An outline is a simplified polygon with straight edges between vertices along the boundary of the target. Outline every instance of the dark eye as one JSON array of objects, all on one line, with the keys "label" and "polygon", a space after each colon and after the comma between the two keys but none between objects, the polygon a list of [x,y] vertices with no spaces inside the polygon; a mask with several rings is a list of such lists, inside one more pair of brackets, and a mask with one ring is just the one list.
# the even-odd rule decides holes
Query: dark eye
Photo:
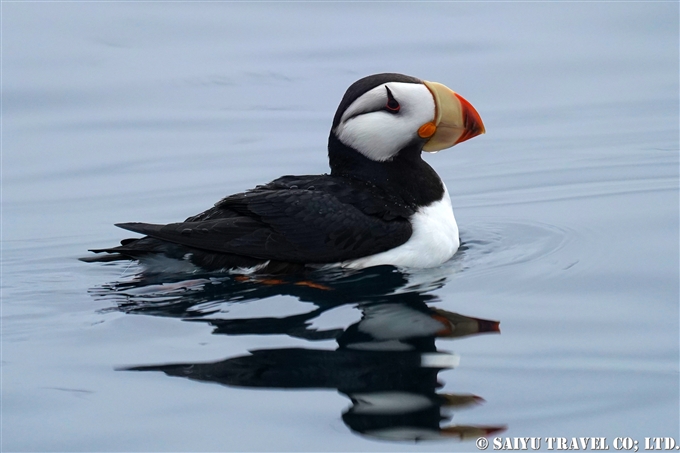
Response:
[{"label": "dark eye", "polygon": [[399,112],[400,109],[400,105],[397,101],[393,96],[389,88],[386,86],[388,100],[386,104],[385,108],[388,112],[395,113]]}]

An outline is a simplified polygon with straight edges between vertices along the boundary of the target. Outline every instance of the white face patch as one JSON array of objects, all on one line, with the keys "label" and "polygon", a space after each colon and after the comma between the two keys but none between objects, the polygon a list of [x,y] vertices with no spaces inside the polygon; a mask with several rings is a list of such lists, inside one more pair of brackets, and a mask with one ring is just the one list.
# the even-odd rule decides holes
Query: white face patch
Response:
[{"label": "white face patch", "polygon": [[[389,160],[413,140],[418,137],[417,133],[419,128],[426,123],[434,120],[435,114],[435,105],[433,96],[425,85],[416,83],[388,82],[372,89],[355,100],[344,112],[340,122],[334,131],[339,140],[346,145],[351,147],[374,161],[385,161]],[[388,101],[387,87],[400,107],[397,113],[388,112],[385,108]]]},{"label": "white face patch", "polygon": [[364,317],[360,322],[358,326],[359,331],[370,335],[377,340],[397,340],[401,339],[434,335],[445,327],[442,323],[434,319],[427,314],[413,309],[403,304],[390,303],[371,306],[367,306],[362,309],[364,313]]}]

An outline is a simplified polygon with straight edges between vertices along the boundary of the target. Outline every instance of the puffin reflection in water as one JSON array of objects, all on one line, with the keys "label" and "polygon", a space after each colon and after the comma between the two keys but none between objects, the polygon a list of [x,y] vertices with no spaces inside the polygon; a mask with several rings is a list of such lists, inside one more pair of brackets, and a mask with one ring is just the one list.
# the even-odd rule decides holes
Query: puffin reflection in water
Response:
[{"label": "puffin reflection in water", "polygon": [[[172,376],[236,387],[286,389],[335,389],[350,399],[351,405],[342,414],[343,421],[352,431],[374,439],[397,441],[415,441],[445,439],[474,439],[504,430],[504,425],[457,424],[442,426],[443,422],[450,420],[454,411],[483,403],[483,398],[472,394],[440,392],[439,372],[458,366],[458,355],[436,350],[436,339],[458,339],[489,333],[500,333],[499,322],[467,316],[429,306],[426,302],[437,302],[436,296],[413,292],[372,297],[357,306],[362,315],[360,320],[342,329],[315,330],[312,323],[324,310],[280,318],[221,319],[188,319],[194,322],[205,322],[214,327],[213,334],[244,335],[261,335],[282,334],[311,341],[335,339],[338,349],[283,348],[251,350],[249,354],[212,362],[156,364],[120,368],[127,371],[159,371]],[[335,293],[320,290],[321,297]]]},{"label": "puffin reflection in water", "polygon": [[122,241],[120,246],[94,250],[99,255],[81,259],[88,261],[138,260],[149,272],[230,270],[268,274],[332,267],[359,269],[381,265],[415,268],[437,267],[452,257],[461,243],[447,188],[437,174],[422,158],[422,151],[435,152],[453,146],[485,132],[479,113],[463,98],[443,85],[400,74],[382,73],[359,79],[348,88],[334,116],[328,144],[330,174],[282,177],[244,192],[226,197],[211,208],[182,222],[163,225],[140,223],[121,223],[116,226],[147,236]]},{"label": "puffin reflection in water", "polygon": [[[209,361],[188,360],[181,363],[161,362],[121,366],[119,370],[143,372],[162,372],[166,375],[231,387],[258,389],[325,389],[337,391],[352,402],[342,413],[342,420],[351,431],[373,439],[403,441],[474,439],[504,430],[504,424],[448,423],[459,409],[476,407],[484,401],[480,396],[453,390],[462,384],[454,382],[444,389],[439,373],[458,367],[459,355],[438,348],[440,341],[472,341],[480,335],[500,334],[500,321],[472,317],[436,307],[442,300],[434,292],[446,283],[430,271],[422,272],[433,278],[412,285],[411,275],[392,266],[377,266],[357,271],[318,271],[314,281],[323,285],[307,285],[309,273],[277,276],[278,284],[262,284],[261,278],[274,280],[267,275],[240,281],[229,275],[189,280],[180,283],[148,285],[147,277],[97,290],[96,297],[117,302],[119,311],[126,313],[175,318],[212,327],[212,334],[239,338],[236,354]],[[243,345],[271,334],[288,346],[292,338],[297,347],[246,348],[249,352],[242,355]],[[237,407],[257,418],[259,413],[271,415],[270,409],[262,409],[260,399],[244,397]],[[273,304],[286,309],[287,315],[271,314],[265,309]],[[271,409],[286,418],[288,409],[284,406]],[[263,301],[264,306],[251,306],[255,301]],[[302,309],[301,304],[311,304],[311,309]],[[316,349],[308,344],[324,344]],[[254,412],[246,408],[252,403]]]}]

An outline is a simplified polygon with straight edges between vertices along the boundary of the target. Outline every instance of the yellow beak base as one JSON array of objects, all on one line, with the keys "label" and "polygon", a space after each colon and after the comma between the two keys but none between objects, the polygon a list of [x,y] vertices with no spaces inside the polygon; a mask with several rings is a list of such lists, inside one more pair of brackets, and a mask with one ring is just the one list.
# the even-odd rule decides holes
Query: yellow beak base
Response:
[{"label": "yellow beak base", "polygon": [[[485,133],[485,129],[479,113],[475,109],[468,101],[444,85],[436,82],[423,81],[435,99],[435,118],[433,122],[424,124],[418,134],[423,138],[428,138],[420,133],[428,124],[436,127],[435,132],[423,146],[423,150],[429,152],[436,152],[453,146],[481,134]],[[426,131],[432,132],[429,126]]]}]

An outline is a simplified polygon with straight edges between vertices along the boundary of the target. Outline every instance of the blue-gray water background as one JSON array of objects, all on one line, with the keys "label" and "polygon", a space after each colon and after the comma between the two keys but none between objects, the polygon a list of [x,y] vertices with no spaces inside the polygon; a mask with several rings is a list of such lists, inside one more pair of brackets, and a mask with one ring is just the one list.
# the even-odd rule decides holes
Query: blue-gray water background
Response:
[{"label": "blue-gray water background", "polygon": [[[310,346],[308,341],[283,335],[213,335],[210,325],[164,316],[126,313],[112,299],[92,297],[92,289],[129,277],[135,268],[78,262],[88,248],[112,245],[129,234],[112,226],[117,221],[173,222],[206,209],[221,197],[286,174],[311,174],[327,172],[325,146],[332,117],[345,88],[357,78],[376,72],[400,72],[445,84],[465,96],[482,115],[488,134],[427,158],[448,186],[463,239],[476,246],[456,263],[438,270],[448,281],[434,292],[439,308],[501,322],[501,334],[437,342],[438,348],[460,356],[460,366],[439,373],[445,392],[480,394],[487,403],[453,415],[455,424],[506,425],[505,436],[629,436],[639,441],[652,436],[679,437],[678,312],[678,2],[461,3],[2,2],[2,451],[157,451],[252,450],[387,451],[475,450],[473,442],[402,443],[377,441],[351,432],[339,417],[350,401],[335,390],[242,389],[169,377],[163,374],[115,371],[120,367],[143,364],[216,361],[255,349]],[[282,295],[249,302],[216,304],[223,316],[241,318],[309,312],[308,304]],[[324,314],[327,325],[347,325],[361,317],[350,305]],[[334,350],[334,341],[320,341],[312,347]]]}]

